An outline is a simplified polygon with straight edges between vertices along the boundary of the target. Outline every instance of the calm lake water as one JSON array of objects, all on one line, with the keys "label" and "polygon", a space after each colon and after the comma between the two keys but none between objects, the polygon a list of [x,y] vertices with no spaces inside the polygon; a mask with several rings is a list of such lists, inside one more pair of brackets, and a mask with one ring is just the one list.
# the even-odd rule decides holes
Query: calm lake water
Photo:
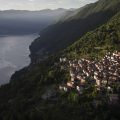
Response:
[{"label": "calm lake water", "polygon": [[12,74],[17,70],[18,70],[26,66],[30,63],[29,54],[30,54],[29,47],[29,46],[34,39],[38,37],[38,35],[37,35],[33,34],[35,35],[31,35],[15,36],[0,36],[0,85],[3,84],[8,83]]}]

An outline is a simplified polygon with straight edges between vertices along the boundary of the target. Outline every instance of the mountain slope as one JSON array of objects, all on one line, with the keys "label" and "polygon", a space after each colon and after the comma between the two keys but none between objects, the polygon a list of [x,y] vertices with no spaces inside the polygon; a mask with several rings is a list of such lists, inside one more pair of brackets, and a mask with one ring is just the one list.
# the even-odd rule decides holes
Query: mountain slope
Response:
[{"label": "mountain slope", "polygon": [[[59,57],[67,55],[69,58],[88,57],[94,56],[96,59],[96,55],[102,56],[104,54],[104,50],[112,51],[119,50],[120,50],[120,13],[117,13],[112,19],[102,26],[93,31],[88,33],[71,46],[69,47],[59,54],[57,52],[57,54],[42,62],[38,64],[32,64],[29,66],[18,72],[17,72],[12,76],[10,84],[1,87],[0,90],[0,110],[2,111],[0,114],[0,119],[3,120],[20,120],[18,119],[27,120],[25,119],[32,120],[40,120],[38,119],[47,120],[69,120],[103,120],[114,119],[119,120],[120,116],[119,115],[119,110],[120,106],[109,106],[109,107],[104,103],[102,103],[104,104],[94,108],[92,104],[88,102],[92,99],[91,98],[89,99],[85,98],[81,100],[81,104],[70,102],[65,99],[70,99],[65,97],[67,96],[67,95],[63,93],[61,95],[58,91],[57,93],[58,99],[57,103],[56,101],[45,101],[40,97],[47,91],[53,89],[58,90],[58,84],[64,81],[69,80],[69,77],[65,70],[61,70],[61,66],[59,64]],[[104,96],[99,96],[100,98],[98,99],[104,98]]]},{"label": "mountain slope", "polygon": [[89,32],[84,36],[78,40],[71,46],[66,49],[66,51],[68,55],[68,56],[75,57],[87,57],[92,58],[90,57],[97,58],[97,57],[99,58],[104,55],[105,55],[105,53],[109,51],[114,52],[112,51],[116,50],[120,51],[120,12],[118,12],[111,20],[106,23],[108,24],[103,25],[100,27],[91,32]]},{"label": "mountain slope", "polygon": [[35,11],[13,10],[0,11],[0,35],[13,34],[26,34],[37,33],[41,31],[43,29],[49,25],[54,23],[63,15],[64,15],[67,10],[65,9],[59,9],[53,10],[45,9],[47,10]]},{"label": "mountain slope", "polygon": [[118,0],[99,0],[98,2],[90,4],[79,10],[77,10],[77,13],[73,16],[65,20],[63,18],[63,21],[61,20],[57,23],[54,25],[50,26],[46,29],[42,31],[40,37],[34,41],[30,47],[31,52],[31,56],[32,60],[35,59],[37,58],[35,57],[39,57],[41,58],[48,55],[49,54],[54,53],[60,50],[65,48],[70,45],[78,39],[87,32],[94,29],[99,26],[106,22],[120,10],[120,1]]},{"label": "mountain slope", "polygon": [[119,10],[119,4],[118,7],[116,5],[120,3],[119,0],[113,0],[115,1],[111,0],[113,1],[109,0],[98,0],[98,2],[90,4],[87,5],[74,11],[70,14],[67,15],[69,16],[64,16],[63,21],[66,20],[70,21],[68,20],[70,19],[71,20],[76,19],[85,18],[92,14],[93,13],[95,13],[111,9],[112,10],[117,10],[115,11]]}]

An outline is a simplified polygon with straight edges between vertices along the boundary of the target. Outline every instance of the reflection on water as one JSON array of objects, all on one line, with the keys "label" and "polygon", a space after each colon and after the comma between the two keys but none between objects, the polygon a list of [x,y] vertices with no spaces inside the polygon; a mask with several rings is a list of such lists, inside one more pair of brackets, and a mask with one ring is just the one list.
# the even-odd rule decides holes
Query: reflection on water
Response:
[{"label": "reflection on water", "polygon": [[22,36],[0,36],[0,84],[4,84],[8,82],[9,82],[10,77],[15,71],[20,69],[24,67],[25,66],[27,66],[30,62],[30,60],[28,56],[29,54],[29,46],[33,40],[38,36],[36,35],[26,35]]}]

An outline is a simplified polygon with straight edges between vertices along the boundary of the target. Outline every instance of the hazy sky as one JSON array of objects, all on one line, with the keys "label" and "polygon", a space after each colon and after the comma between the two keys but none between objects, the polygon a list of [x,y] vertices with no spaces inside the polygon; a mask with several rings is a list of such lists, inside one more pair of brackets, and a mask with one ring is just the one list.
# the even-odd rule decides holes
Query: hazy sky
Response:
[{"label": "hazy sky", "polygon": [[97,1],[98,0],[0,0],[0,10],[10,9],[14,9],[27,10],[37,10],[49,8],[51,9],[62,8],[78,8],[85,5],[86,4]]}]

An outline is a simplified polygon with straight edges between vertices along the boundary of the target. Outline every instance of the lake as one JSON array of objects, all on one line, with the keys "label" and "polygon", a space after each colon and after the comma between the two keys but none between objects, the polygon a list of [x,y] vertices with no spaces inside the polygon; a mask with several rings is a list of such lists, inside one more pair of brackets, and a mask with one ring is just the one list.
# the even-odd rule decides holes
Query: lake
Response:
[{"label": "lake", "polygon": [[29,53],[30,55],[29,46],[34,39],[38,37],[38,35],[34,34],[33,35],[29,35],[15,36],[0,36],[0,85],[3,84],[8,83],[12,74],[17,70],[18,70],[28,65],[29,65],[30,62]]}]

